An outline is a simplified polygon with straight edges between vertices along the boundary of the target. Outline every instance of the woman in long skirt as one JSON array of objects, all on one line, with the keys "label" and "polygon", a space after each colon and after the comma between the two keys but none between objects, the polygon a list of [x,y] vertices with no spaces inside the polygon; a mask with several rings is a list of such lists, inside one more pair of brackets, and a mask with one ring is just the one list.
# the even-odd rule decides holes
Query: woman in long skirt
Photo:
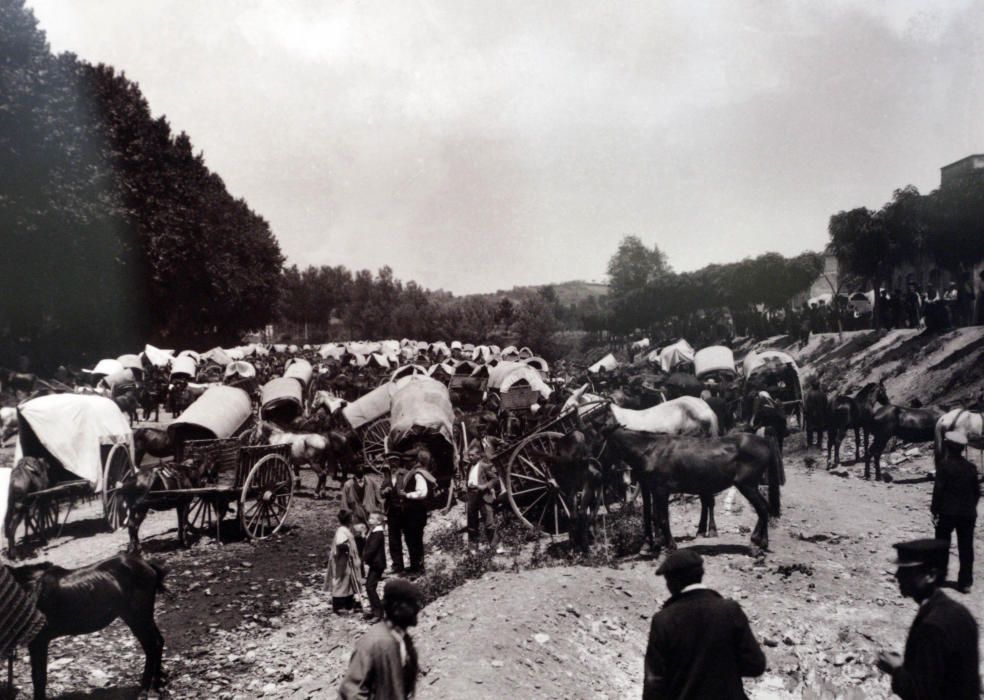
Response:
[{"label": "woman in long skirt", "polygon": [[335,613],[361,608],[362,586],[361,587],[362,567],[359,553],[351,527],[352,513],[343,509],[338,515],[339,526],[333,536],[326,579],[326,588],[330,588],[332,596],[332,606]]}]

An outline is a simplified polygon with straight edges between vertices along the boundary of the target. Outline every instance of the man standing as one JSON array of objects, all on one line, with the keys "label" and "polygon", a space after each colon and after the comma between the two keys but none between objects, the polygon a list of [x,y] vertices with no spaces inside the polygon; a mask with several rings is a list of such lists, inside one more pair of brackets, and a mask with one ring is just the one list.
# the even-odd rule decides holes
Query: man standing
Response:
[{"label": "man standing", "polygon": [[368,529],[368,516],[371,511],[379,509],[381,503],[375,482],[366,478],[363,466],[357,464],[352,476],[343,485],[341,491],[341,507],[350,511],[353,517],[352,530],[361,553],[364,546]]},{"label": "man standing", "polygon": [[494,534],[494,521],[493,504],[495,500],[495,486],[497,479],[494,467],[485,457],[477,440],[469,451],[469,459],[472,464],[469,470],[467,482],[467,528],[469,544],[472,553],[476,553],[480,540],[480,527],[484,525],[486,541],[491,546]]},{"label": "man standing", "polygon": [[981,689],[978,665],[978,627],[970,612],[962,605],[946,596],[938,587],[944,576],[948,546],[943,540],[922,539],[893,545],[898,552],[896,578],[902,595],[917,602],[920,608],[910,628],[903,658],[893,652],[880,652],[875,665],[882,671],[891,675],[893,692],[904,700],[967,700],[979,698]]},{"label": "man standing", "polygon": [[357,643],[338,693],[339,700],[362,700],[368,698],[375,700],[405,700],[413,696],[419,669],[417,654],[408,629],[417,624],[419,611],[423,608],[423,598],[420,589],[410,581],[395,579],[387,582],[384,588],[383,610],[385,619],[374,625]]},{"label": "man standing", "polygon": [[748,700],[740,678],[760,676],[766,670],[766,659],[750,628],[747,618],[738,603],[724,598],[703,585],[703,561],[699,554],[689,549],[681,549],[669,554],[656,573],[665,577],[671,597],[653,617],[645,659],[643,700],[685,700],[689,699]]},{"label": "man standing", "polygon": [[937,461],[931,509],[935,527],[935,538],[947,542],[947,558],[944,562],[942,575],[946,576],[951,535],[956,530],[960,566],[956,587],[963,593],[969,592],[973,582],[973,565],[974,557],[973,542],[977,508],[980,492],[976,466],[961,455],[967,444],[967,436],[961,431],[950,431],[945,433],[943,440],[944,456]]},{"label": "man standing", "polygon": [[368,569],[366,580],[366,591],[370,606],[370,610],[366,614],[367,619],[378,621],[382,619],[383,611],[377,589],[386,567],[384,526],[384,516],[378,512],[370,512],[369,517],[370,530],[363,555],[363,561]]},{"label": "man standing", "polygon": [[419,575],[424,573],[424,533],[428,517],[428,502],[437,483],[431,471],[432,456],[428,449],[421,447],[416,452],[416,464],[404,477],[404,489],[406,497],[404,515],[404,531],[410,562],[408,574]]},{"label": "man standing", "polygon": [[389,553],[393,574],[402,574],[404,570],[403,541],[405,537],[405,509],[406,499],[403,491],[406,471],[398,462],[397,467],[387,470],[384,476],[384,483],[381,489],[381,494],[385,504],[385,510],[387,522]]}]

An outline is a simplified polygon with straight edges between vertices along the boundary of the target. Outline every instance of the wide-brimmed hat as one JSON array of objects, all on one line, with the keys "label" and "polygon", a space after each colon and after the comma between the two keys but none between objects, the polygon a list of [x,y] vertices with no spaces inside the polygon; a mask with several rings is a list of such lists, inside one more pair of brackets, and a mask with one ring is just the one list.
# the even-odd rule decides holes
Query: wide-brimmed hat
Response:
[{"label": "wide-brimmed hat", "polygon": [[656,570],[656,575],[664,575],[675,572],[700,566],[704,563],[700,554],[688,548],[684,549],[679,549],[669,554],[660,566]]}]

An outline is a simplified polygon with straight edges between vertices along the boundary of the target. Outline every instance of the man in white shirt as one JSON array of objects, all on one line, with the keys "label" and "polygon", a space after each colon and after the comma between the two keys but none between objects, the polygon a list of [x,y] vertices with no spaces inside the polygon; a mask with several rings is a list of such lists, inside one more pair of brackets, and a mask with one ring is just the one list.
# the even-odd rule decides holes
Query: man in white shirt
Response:
[{"label": "man in white shirt", "polygon": [[469,545],[473,553],[478,550],[480,525],[484,525],[486,541],[491,545],[494,534],[494,520],[493,505],[495,498],[495,486],[497,479],[494,467],[484,456],[478,446],[473,446],[469,453],[469,460],[472,464],[469,470],[467,482],[467,528]]}]

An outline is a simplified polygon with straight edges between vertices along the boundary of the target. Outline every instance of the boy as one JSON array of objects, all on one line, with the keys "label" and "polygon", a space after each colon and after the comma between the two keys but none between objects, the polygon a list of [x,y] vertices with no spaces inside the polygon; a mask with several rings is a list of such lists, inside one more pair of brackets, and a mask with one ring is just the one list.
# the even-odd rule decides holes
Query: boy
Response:
[{"label": "boy", "polygon": [[367,620],[377,621],[382,618],[383,608],[377,591],[377,587],[386,568],[385,541],[384,528],[385,516],[376,510],[369,514],[369,524],[370,532],[365,547],[363,560],[368,569],[366,580],[366,590],[370,605],[370,609],[365,616]]}]

